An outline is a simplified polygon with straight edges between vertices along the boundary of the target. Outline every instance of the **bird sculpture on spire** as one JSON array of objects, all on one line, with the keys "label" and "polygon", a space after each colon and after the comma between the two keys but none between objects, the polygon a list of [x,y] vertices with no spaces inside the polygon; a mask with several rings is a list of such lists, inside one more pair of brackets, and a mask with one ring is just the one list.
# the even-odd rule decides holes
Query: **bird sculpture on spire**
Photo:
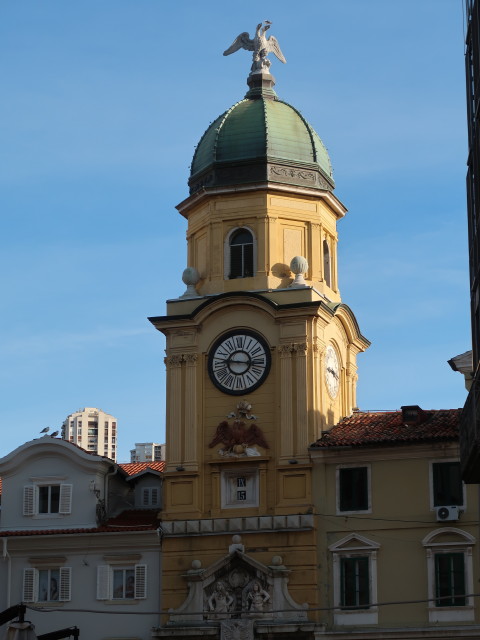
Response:
[{"label": "bird sculpture on spire", "polygon": [[269,53],[273,53],[282,63],[287,63],[277,40],[273,35],[267,38],[265,34],[271,26],[271,22],[267,20],[257,25],[255,35],[253,39],[249,36],[248,32],[242,32],[234,41],[230,47],[223,52],[224,57],[231,54],[242,48],[249,51],[253,51],[251,71],[250,75],[258,73],[269,73],[271,62],[267,57]]}]

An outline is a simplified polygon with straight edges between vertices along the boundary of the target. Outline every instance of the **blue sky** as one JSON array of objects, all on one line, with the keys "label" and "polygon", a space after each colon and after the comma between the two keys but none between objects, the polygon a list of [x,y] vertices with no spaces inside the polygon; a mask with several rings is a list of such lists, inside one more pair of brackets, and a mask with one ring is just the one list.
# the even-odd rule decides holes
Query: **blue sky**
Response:
[{"label": "blue sky", "polygon": [[211,121],[245,94],[250,61],[247,51],[223,58],[222,53],[240,31],[252,31],[259,20],[270,19],[288,64],[272,63],[278,96],[297,107],[318,132],[331,154],[338,196],[350,211],[339,225],[339,273],[342,298],[353,310],[372,348],[359,357],[358,403],[361,409],[397,409],[404,404],[419,404],[424,408],[462,407],[465,397],[462,377],[450,369],[446,360],[470,348],[465,188],[466,134],[462,0],[342,0],[307,0],[300,5],[282,0],[240,3],[148,0],[41,0],[3,0],[0,6],[0,238],[0,390],[1,456],[36,436],[43,426],[59,427],[66,415],[82,406],[98,406],[119,420],[119,460],[126,460],[135,441],[164,441],[164,340],[145,318],[165,313],[165,299],[183,294],[182,271],[186,265],[185,222],[174,207],[187,196],[188,171],[195,145]]}]

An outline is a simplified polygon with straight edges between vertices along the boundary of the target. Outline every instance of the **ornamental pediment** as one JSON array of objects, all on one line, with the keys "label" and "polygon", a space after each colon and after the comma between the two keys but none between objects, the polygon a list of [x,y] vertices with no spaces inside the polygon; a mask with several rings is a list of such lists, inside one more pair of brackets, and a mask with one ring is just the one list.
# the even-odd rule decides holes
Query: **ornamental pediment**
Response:
[{"label": "ornamental pediment", "polygon": [[273,556],[271,565],[266,566],[244,553],[244,547],[239,536],[235,535],[229,549],[229,553],[208,567],[202,568],[200,560],[193,560],[191,569],[183,576],[188,585],[188,594],[186,600],[178,609],[170,611],[169,625],[183,625],[189,623],[230,626],[222,622],[244,620],[262,621],[273,620],[296,621],[307,620],[307,604],[297,604],[290,596],[287,585],[290,572],[280,556]]}]

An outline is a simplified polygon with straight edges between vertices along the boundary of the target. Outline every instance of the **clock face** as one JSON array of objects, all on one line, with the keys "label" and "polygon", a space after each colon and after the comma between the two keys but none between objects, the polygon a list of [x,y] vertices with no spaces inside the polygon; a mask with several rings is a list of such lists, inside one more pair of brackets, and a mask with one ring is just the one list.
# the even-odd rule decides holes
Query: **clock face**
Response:
[{"label": "clock face", "polygon": [[236,330],[223,335],[214,344],[208,356],[208,371],[213,384],[223,392],[232,395],[240,395],[254,390],[262,384],[269,373],[271,361],[269,347],[265,340],[259,335],[254,332],[246,330]]},{"label": "clock face", "polygon": [[340,371],[338,358],[335,349],[330,345],[326,347],[325,358],[325,376],[327,389],[329,394],[332,399],[335,399],[338,394],[339,388]]}]

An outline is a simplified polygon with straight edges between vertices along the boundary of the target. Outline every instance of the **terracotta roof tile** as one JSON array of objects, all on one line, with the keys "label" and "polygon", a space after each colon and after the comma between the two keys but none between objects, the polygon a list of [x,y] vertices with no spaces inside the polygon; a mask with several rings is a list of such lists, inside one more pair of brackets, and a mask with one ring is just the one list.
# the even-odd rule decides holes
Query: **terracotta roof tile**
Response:
[{"label": "terracotta roof tile", "polygon": [[19,537],[49,535],[65,535],[87,533],[119,533],[123,532],[156,530],[159,526],[158,509],[139,510],[125,511],[109,520],[101,526],[92,528],[43,529],[22,530],[0,531],[0,537]]},{"label": "terracotta roof tile", "polygon": [[151,469],[155,471],[163,472],[165,465],[164,461],[143,462],[125,463],[120,463],[119,466],[129,475],[134,475],[138,473],[147,469]]},{"label": "terracotta roof tile", "polygon": [[389,445],[403,443],[426,442],[424,441],[458,440],[459,423],[462,409],[449,409],[447,410],[423,410],[421,421],[416,424],[404,424],[402,417],[402,411],[386,412],[356,412],[333,427],[311,446],[311,448],[348,447],[379,445]]}]

